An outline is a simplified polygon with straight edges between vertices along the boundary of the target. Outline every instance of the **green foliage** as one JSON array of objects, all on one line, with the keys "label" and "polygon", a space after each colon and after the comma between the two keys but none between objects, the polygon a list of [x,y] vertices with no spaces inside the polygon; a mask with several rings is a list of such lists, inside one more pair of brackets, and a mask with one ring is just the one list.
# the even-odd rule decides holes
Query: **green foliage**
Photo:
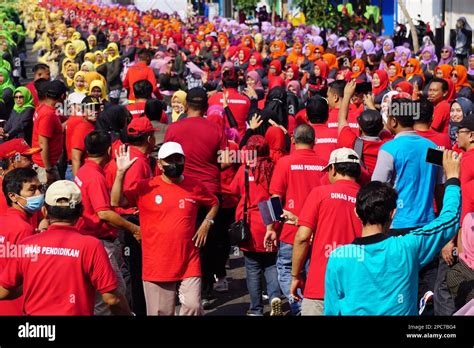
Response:
[{"label": "green foliage", "polygon": [[259,0],[234,0],[234,6],[239,10],[243,9],[246,14],[248,14],[253,13],[256,9],[258,1]]},{"label": "green foliage", "polygon": [[314,24],[320,27],[327,28],[335,28],[337,24],[338,20],[338,15],[336,10],[332,4],[329,0],[296,0],[294,4],[300,8],[304,13],[308,24]]}]

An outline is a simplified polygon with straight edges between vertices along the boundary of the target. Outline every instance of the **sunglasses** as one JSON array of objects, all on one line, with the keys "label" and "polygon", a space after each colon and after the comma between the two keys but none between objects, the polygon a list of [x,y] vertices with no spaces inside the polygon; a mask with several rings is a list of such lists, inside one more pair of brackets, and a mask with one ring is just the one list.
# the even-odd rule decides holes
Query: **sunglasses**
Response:
[{"label": "sunglasses", "polygon": [[449,53],[449,51],[447,50],[443,50],[440,52],[445,53]]},{"label": "sunglasses", "polygon": [[414,65],[406,65],[407,68],[412,67],[414,67]]},{"label": "sunglasses", "polygon": [[21,95],[13,97],[16,99],[24,99],[25,97]]}]

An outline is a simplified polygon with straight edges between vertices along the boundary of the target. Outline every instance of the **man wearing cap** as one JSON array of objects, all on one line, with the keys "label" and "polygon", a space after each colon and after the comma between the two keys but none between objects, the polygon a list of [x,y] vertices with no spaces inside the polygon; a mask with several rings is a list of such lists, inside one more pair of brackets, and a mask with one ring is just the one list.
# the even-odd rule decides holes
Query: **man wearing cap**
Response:
[{"label": "man wearing cap", "polygon": [[[299,227],[295,237],[293,249],[291,294],[296,301],[302,300],[301,309],[301,315],[322,315],[324,308],[324,280],[327,261],[330,253],[339,246],[348,244],[361,235],[362,226],[354,211],[356,196],[360,187],[356,182],[361,172],[359,157],[353,149],[342,148],[332,151],[327,168],[330,184],[313,188],[305,201],[300,213],[295,222]],[[312,239],[312,247],[308,272],[305,283],[301,274],[308,255]],[[298,289],[303,290],[304,300],[298,293]],[[294,221],[294,216],[289,218]]]},{"label": "man wearing cap", "polygon": [[70,148],[68,149],[71,154],[71,171],[66,179],[72,180],[81,166],[85,156],[85,143],[84,141],[87,135],[94,130],[95,123],[100,112],[101,104],[97,98],[88,96],[82,99],[82,107],[83,111],[82,116],[82,122],[78,123],[71,135]]},{"label": "man wearing cap", "polygon": [[[310,125],[302,124],[295,128],[293,137],[293,141],[295,145],[295,151],[279,160],[274,169],[270,185],[270,193],[275,197],[280,197],[283,205],[284,209],[296,215],[300,214],[303,205],[308,195],[313,188],[320,185],[320,180],[323,174],[322,171],[325,167],[327,163],[317,155],[313,149],[315,140],[315,134],[314,129]],[[294,300],[290,294],[292,254],[294,241],[297,230],[297,226],[290,224],[284,224],[278,238],[277,233],[272,225],[267,226],[267,232],[265,236],[264,242],[268,250],[275,247],[278,239],[279,244],[277,260],[277,264],[278,278],[281,290],[289,300],[291,310],[294,315],[298,315],[300,311],[300,303]]]},{"label": "man wearing cap", "polygon": [[[3,179],[7,173],[16,168],[32,168],[33,166],[32,155],[41,151],[41,148],[31,148],[24,139],[16,138],[0,144],[0,188],[2,185]],[[0,214],[5,213],[8,208],[6,198],[3,194],[3,191],[0,190]]]},{"label": "man wearing cap", "polygon": [[[138,238],[140,238],[140,227],[126,220],[114,211],[111,206],[109,191],[106,184],[104,169],[105,164],[109,162],[111,155],[111,138],[109,133],[98,131],[93,131],[86,136],[85,142],[85,146],[88,156],[84,164],[79,170],[74,180],[81,190],[84,212],[77,222],[77,226],[81,233],[93,236],[100,239],[105,248],[118,279],[118,290],[125,294],[125,285],[120,267],[122,263],[121,248],[117,229],[128,230]],[[105,315],[110,313],[99,297],[97,300],[95,314],[98,315]]]},{"label": "man wearing cap", "polygon": [[[20,168],[9,171],[4,178],[2,185],[2,197],[6,197],[7,201],[7,210],[0,215],[0,248],[2,257],[0,257],[0,273],[6,268],[9,260],[15,257],[15,254],[9,255],[9,252],[17,251],[17,245],[20,241],[34,233],[35,229],[31,222],[33,214],[42,208],[44,200],[44,196],[41,191],[42,186],[37,177],[37,173],[30,167],[28,168]],[[22,308],[23,300],[21,297],[15,300],[0,302],[0,315],[22,315]]]},{"label": "man wearing cap", "polygon": [[20,256],[11,260],[0,277],[0,300],[14,299],[23,293],[24,299],[23,310],[25,315],[92,315],[94,308],[95,292],[98,291],[105,302],[113,313],[119,315],[132,315],[127,302],[121,293],[117,291],[117,280],[106,253],[100,242],[94,237],[81,235],[75,225],[77,221],[82,214],[81,191],[73,182],[64,180],[53,183],[48,189],[45,196],[46,206],[50,224],[47,230],[22,240],[19,244]]},{"label": "man wearing cap", "polygon": [[[186,97],[187,105],[187,118],[169,125],[164,140],[166,142],[172,141],[180,144],[186,154],[186,165],[184,169],[184,176],[194,179],[204,185],[209,192],[221,197],[220,171],[229,165],[226,163],[219,163],[220,159],[226,158],[228,144],[227,139],[221,127],[203,117],[208,108],[207,95],[206,91],[201,88],[193,88],[188,92]],[[220,251],[215,250],[214,243],[209,243],[206,247],[201,250],[203,271],[203,300],[209,300],[212,296],[214,277],[213,272],[214,268],[211,264],[214,259],[214,255]],[[226,233],[226,231],[218,231],[212,228],[208,239],[214,239],[214,233]],[[202,222],[205,212],[201,211],[198,215],[198,223]]]},{"label": "man wearing cap", "polygon": [[360,137],[358,137],[350,127],[347,120],[349,112],[350,101],[356,90],[356,83],[354,80],[347,83],[344,89],[344,96],[339,109],[338,122],[339,122],[337,148],[345,147],[354,149],[366,167],[370,175],[373,173],[377,159],[378,153],[380,148],[384,142],[378,137],[383,128],[383,122],[382,117],[378,111],[369,109],[362,112],[357,119],[360,130]]},{"label": "man wearing cap", "polygon": [[35,112],[33,119],[33,125],[32,146],[42,148],[41,152],[33,155],[33,160],[37,167],[39,178],[41,182],[50,184],[59,178],[59,173],[56,165],[60,158],[63,147],[63,128],[58,113],[57,105],[62,103],[66,96],[67,88],[63,82],[56,80],[48,83],[46,90],[46,98],[38,107]]},{"label": "man wearing cap", "polygon": [[[202,315],[201,296],[201,270],[199,248],[205,245],[209,231],[219,208],[218,198],[208,191],[202,183],[183,173],[187,159],[181,145],[175,142],[165,142],[158,152],[158,165],[163,174],[139,182],[130,190],[123,193],[123,184],[125,173],[135,160],[130,160],[130,153],[123,145],[117,155],[117,174],[111,196],[113,206],[128,204],[139,207],[142,238],[144,288],[148,315],[175,315],[176,292],[178,291],[181,304],[180,315]],[[209,211],[196,233],[196,222],[200,207],[206,207]]]}]

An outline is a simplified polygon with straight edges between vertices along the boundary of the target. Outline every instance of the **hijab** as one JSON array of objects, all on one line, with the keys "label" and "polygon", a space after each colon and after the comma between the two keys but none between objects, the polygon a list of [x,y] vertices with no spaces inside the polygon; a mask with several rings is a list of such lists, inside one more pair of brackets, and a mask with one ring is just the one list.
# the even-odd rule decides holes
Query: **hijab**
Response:
[{"label": "hijab", "polygon": [[380,80],[380,84],[379,87],[373,87],[373,93],[375,96],[378,95],[385,90],[386,90],[389,84],[389,80],[387,72],[384,70],[376,70],[374,73],[375,75],[376,73]]},{"label": "hijab", "polygon": [[14,95],[19,92],[24,98],[24,102],[22,106],[19,106],[15,103],[13,108],[15,112],[19,114],[26,110],[28,108],[33,108],[34,110],[34,104],[33,97],[29,89],[23,86],[19,86],[21,87],[16,88],[13,95]]},{"label": "hijab", "polygon": [[107,47],[107,51],[112,50],[113,50],[114,54],[112,55],[108,54],[107,60],[108,62],[112,62],[120,57],[118,46],[115,42],[111,42]]},{"label": "hijab", "polygon": [[454,49],[450,46],[445,46],[441,49],[443,50],[447,50],[449,51],[449,55],[447,59],[441,58],[439,61],[439,65],[447,64],[451,64],[453,60],[454,54]]},{"label": "hijab", "polygon": [[400,64],[399,63],[394,61],[389,64],[389,67],[393,65],[396,69],[396,73],[394,76],[390,77],[389,76],[389,81],[393,83],[395,81],[400,78],[404,78],[403,74],[403,70]]},{"label": "hijab", "polygon": [[443,78],[449,79],[451,78],[451,74],[454,69],[454,67],[448,64],[444,64],[436,66],[434,70],[435,74],[435,76],[438,71],[442,71],[443,75]]},{"label": "hijab", "polygon": [[107,100],[107,97],[106,88],[104,84],[101,80],[94,80],[89,84],[89,88],[88,95],[91,95],[92,91],[93,88],[96,87],[100,88],[101,92],[101,100]]},{"label": "hijab", "polygon": [[[417,75],[421,77],[423,81],[425,80],[422,69],[421,68],[419,60],[414,58],[409,58],[406,62],[412,65],[413,65],[413,73],[410,74],[406,73],[406,80],[409,81],[413,76]],[[406,66],[405,68],[405,73],[406,71]]]},{"label": "hijab", "polygon": [[260,53],[258,52],[253,52],[250,57],[254,57],[256,61],[256,64],[254,65],[249,64],[247,71],[249,72],[260,69],[263,69],[262,57]]},{"label": "hijab", "polygon": [[286,146],[286,140],[285,135],[283,131],[280,127],[276,126],[270,126],[267,130],[265,134],[265,139],[269,145],[270,155],[271,160],[272,158],[273,163],[277,163],[279,159],[287,154],[285,150]]},{"label": "hijab", "polygon": [[[171,99],[173,102],[173,99],[178,99],[178,101],[182,104],[185,109],[186,107],[186,99],[187,93],[181,90],[177,90],[173,95]],[[172,119],[174,123],[179,117],[182,113],[179,113],[172,109]]]},{"label": "hijab", "polygon": [[257,89],[263,90],[265,90],[264,89],[260,75],[255,71],[248,71],[246,76],[252,78],[255,82],[255,84],[254,89],[259,90]]},{"label": "hijab", "polygon": [[330,70],[334,69],[332,68],[338,69],[338,64],[337,59],[335,55],[330,53],[327,53],[323,55],[323,60],[327,63],[329,71]]},{"label": "hijab", "polygon": [[351,70],[355,65],[359,66],[359,72],[352,72],[352,74],[351,78],[356,78],[356,79],[365,72],[365,65],[362,59],[354,59],[351,65]]},{"label": "hijab", "polygon": [[467,87],[471,88],[471,86],[467,78],[467,70],[465,66],[461,65],[457,65],[454,67],[454,71],[455,69],[457,73],[457,81],[455,85],[456,92],[459,92],[463,87]]},{"label": "hijab", "polygon": [[83,77],[84,79],[84,86],[86,83],[85,78],[86,73],[82,71],[79,71],[75,74],[74,79],[74,92],[79,93],[87,94],[87,89],[85,86],[81,89],[79,89],[75,86],[76,80],[77,82],[78,77]]}]

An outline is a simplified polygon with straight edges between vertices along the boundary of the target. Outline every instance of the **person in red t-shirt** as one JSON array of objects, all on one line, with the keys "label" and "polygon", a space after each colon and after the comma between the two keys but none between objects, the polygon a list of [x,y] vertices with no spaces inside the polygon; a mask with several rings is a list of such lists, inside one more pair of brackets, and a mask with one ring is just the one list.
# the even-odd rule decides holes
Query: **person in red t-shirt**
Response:
[{"label": "person in red t-shirt", "polygon": [[[296,223],[299,227],[295,240],[293,250],[291,295],[298,301],[302,300],[302,296],[298,294],[298,290],[304,290],[304,297],[301,307],[301,315],[324,315],[324,283],[327,261],[331,252],[339,246],[350,243],[357,237],[361,237],[362,225],[355,213],[355,205],[357,193],[360,187],[356,182],[361,172],[359,157],[353,149],[342,148],[332,151],[328,166],[330,184],[314,188],[308,196],[299,215],[296,219]],[[308,273],[305,284],[301,275],[312,241],[312,249]],[[294,220],[294,216],[289,218]]]},{"label": "person in red t-shirt", "polygon": [[35,82],[41,79],[45,81],[49,81],[51,79],[50,74],[50,69],[48,65],[42,63],[38,63],[40,64],[37,64],[33,67],[34,77],[33,81],[25,85],[25,87],[29,89],[32,94],[35,107],[39,105],[40,101],[38,96],[38,92],[35,85]]},{"label": "person in red t-shirt", "polygon": [[32,155],[41,151],[41,148],[31,148],[24,139],[16,138],[18,139],[13,139],[0,144],[0,214],[6,213],[8,206],[6,198],[1,189],[4,177],[11,171],[16,168],[32,168],[33,166]]},{"label": "person in red t-shirt", "polygon": [[[236,221],[243,219],[244,204],[247,203],[248,211],[247,223],[251,239],[238,245],[244,253],[247,286],[250,296],[250,307],[246,315],[257,316],[262,316],[264,307],[262,297],[262,277],[265,278],[267,291],[272,309],[271,315],[277,316],[282,315],[281,306],[281,294],[276,267],[277,248],[264,245],[266,229],[259,211],[258,203],[270,199],[269,187],[274,168],[274,164],[271,159],[269,146],[264,137],[260,135],[253,135],[247,140],[246,149],[249,154],[247,163],[238,170],[231,185],[231,192],[240,197],[236,212]],[[245,180],[247,174],[249,185],[247,196]]]},{"label": "person in red t-shirt", "polygon": [[71,154],[72,172],[72,181],[83,163],[85,156],[85,139],[88,134],[93,131],[97,119],[100,112],[101,104],[97,98],[87,96],[82,101],[82,107],[83,111],[82,122],[78,123],[74,128],[74,132],[71,134],[70,149],[68,150]]},{"label": "person in red t-shirt", "polygon": [[[342,80],[338,80],[331,83],[328,88],[327,97],[329,108],[329,114],[326,126],[330,129],[338,129],[338,121],[339,109],[341,105],[344,95],[344,90],[346,82]],[[353,104],[351,103],[349,107],[348,118],[348,126],[359,136],[359,127],[357,119],[360,113],[359,109]]]},{"label": "person in red t-shirt", "polygon": [[[0,248],[5,251],[12,251],[17,250],[17,244],[25,238],[32,235],[35,230],[31,223],[31,219],[34,213],[38,211],[42,208],[44,198],[41,192],[41,184],[37,178],[37,174],[32,168],[19,168],[11,170],[4,178],[2,194],[7,198],[8,208],[4,214],[0,215],[0,226],[2,226],[0,233]],[[7,315],[23,315],[23,296],[13,300],[0,302],[0,316]],[[6,269],[8,262],[15,256],[7,254],[0,258],[0,273]]]},{"label": "person in red t-shirt", "polygon": [[357,119],[361,135],[359,138],[356,134],[349,126],[347,120],[351,97],[352,97],[356,90],[356,83],[354,80],[347,83],[344,89],[344,95],[339,109],[338,130],[338,134],[337,148],[341,148],[345,147],[355,150],[366,168],[369,176],[373,173],[376,163],[379,150],[383,143],[389,139],[382,140],[378,137],[384,126],[381,114],[377,110],[369,109],[363,111]]},{"label": "person in red t-shirt", "polygon": [[156,97],[160,99],[161,96],[153,69],[149,65],[151,61],[151,54],[147,49],[143,49],[138,52],[138,62],[135,64],[129,67],[125,76],[123,83],[123,87],[128,91],[129,95],[129,100],[134,101],[136,97],[134,86],[137,81],[146,80],[151,84],[152,88],[151,93],[154,93]]},{"label": "person in red t-shirt", "polygon": [[59,178],[59,173],[56,166],[62,153],[63,145],[63,128],[56,108],[58,104],[63,102],[66,96],[67,88],[63,82],[57,80],[49,82],[45,88],[46,92],[46,98],[36,109],[33,119],[33,125],[32,146],[42,148],[41,152],[33,155],[33,161],[38,167],[37,171],[41,182],[50,184]]},{"label": "person in red t-shirt", "polygon": [[147,80],[140,80],[135,82],[133,86],[134,96],[135,94],[136,99],[132,100],[126,107],[132,116],[132,118],[136,118],[141,117],[145,115],[145,108],[147,100],[151,99],[153,89],[151,83]]},{"label": "person in red t-shirt", "polygon": [[[138,240],[140,237],[140,228],[122,217],[112,209],[109,191],[106,184],[105,174],[103,168],[110,159],[111,145],[111,139],[110,134],[100,131],[93,131],[85,137],[85,145],[88,157],[85,161],[84,165],[78,171],[74,181],[80,188],[82,195],[82,203],[84,207],[84,212],[78,221],[76,226],[81,233],[87,235],[91,235],[101,240],[106,250],[119,283],[118,290],[125,293],[125,285],[120,267],[122,263],[121,245],[118,236],[117,228],[130,231]],[[108,310],[101,299],[99,298],[96,304],[95,315],[102,315],[109,314]]]},{"label": "person in red t-shirt", "polygon": [[[295,151],[291,154],[280,159],[277,163],[275,167],[270,186],[270,192],[273,197],[280,197],[284,209],[295,215],[299,215],[306,198],[313,188],[319,186],[322,175],[322,171],[328,163],[316,154],[313,149],[315,138],[315,133],[313,128],[309,125],[303,124],[294,129],[294,137]],[[273,225],[267,226],[267,231],[264,240],[265,245],[272,244],[276,247],[277,239],[279,240],[279,245],[277,259],[277,268],[280,287],[282,291],[289,301],[291,310],[294,315],[298,315],[300,311],[300,307],[299,302],[294,301],[290,295],[291,275],[291,260],[293,249],[294,238],[297,230],[296,226],[289,224],[284,224],[280,235],[278,238]]]},{"label": "person in red t-shirt", "polygon": [[332,151],[336,148],[337,138],[337,128],[328,128],[326,124],[328,119],[328,104],[327,100],[317,95],[310,98],[307,102],[306,106],[307,116],[309,123],[313,128],[315,132],[315,140],[314,151],[320,158],[327,162]]},{"label": "person in red t-shirt", "polygon": [[[199,182],[189,177],[183,176],[186,158],[181,145],[175,142],[165,142],[158,152],[158,164],[163,175],[138,182],[127,191],[123,191],[125,172],[137,159],[130,160],[130,152],[122,146],[117,156],[117,173],[112,193],[112,203],[115,206],[131,205],[139,207],[142,236],[144,290],[148,315],[175,315],[176,291],[178,291],[181,302],[180,315],[203,315],[201,303],[201,273],[199,249],[205,245],[210,228],[219,209],[219,203],[217,197],[211,193]],[[210,208],[204,220],[196,231],[196,221],[200,205]]]},{"label": "person in red t-shirt", "polygon": [[434,142],[440,150],[451,150],[452,146],[448,133],[442,133],[435,130],[431,127],[433,119],[433,110],[434,112],[433,104],[429,101],[425,99],[421,99],[419,102],[419,113],[415,119],[414,129],[418,135],[419,135]]},{"label": "person in red t-shirt", "polygon": [[100,242],[93,237],[81,235],[74,225],[82,213],[81,194],[79,189],[73,182],[64,180],[53,183],[47,190],[45,199],[50,225],[46,231],[22,240],[18,246],[21,251],[16,258],[11,260],[0,277],[0,300],[12,299],[23,293],[24,300],[23,309],[25,315],[93,315],[96,290],[100,293],[103,300],[115,315],[133,315],[125,298],[117,289],[117,280],[109,261],[106,252]]},{"label": "person in red t-shirt", "polygon": [[432,129],[441,133],[448,134],[450,115],[450,105],[448,99],[449,87],[448,82],[443,79],[437,78],[433,78],[430,83],[428,91],[428,99],[434,106],[433,121],[431,125]]},{"label": "person in red t-shirt", "polygon": [[[164,141],[172,141],[180,144],[186,154],[186,165],[184,171],[184,175],[202,183],[210,192],[220,197],[220,178],[221,170],[228,167],[230,163],[225,163],[228,151],[227,139],[221,127],[203,117],[208,108],[207,95],[206,91],[202,88],[197,87],[189,90],[186,97],[187,109],[187,117],[168,126]],[[215,230],[213,226],[210,235],[211,240],[201,251],[201,261],[203,273],[202,281],[203,287],[203,305],[206,310],[212,297],[213,285],[215,280],[212,263],[219,251],[215,246],[214,240]],[[200,211],[198,222],[202,220],[204,212]]]}]

